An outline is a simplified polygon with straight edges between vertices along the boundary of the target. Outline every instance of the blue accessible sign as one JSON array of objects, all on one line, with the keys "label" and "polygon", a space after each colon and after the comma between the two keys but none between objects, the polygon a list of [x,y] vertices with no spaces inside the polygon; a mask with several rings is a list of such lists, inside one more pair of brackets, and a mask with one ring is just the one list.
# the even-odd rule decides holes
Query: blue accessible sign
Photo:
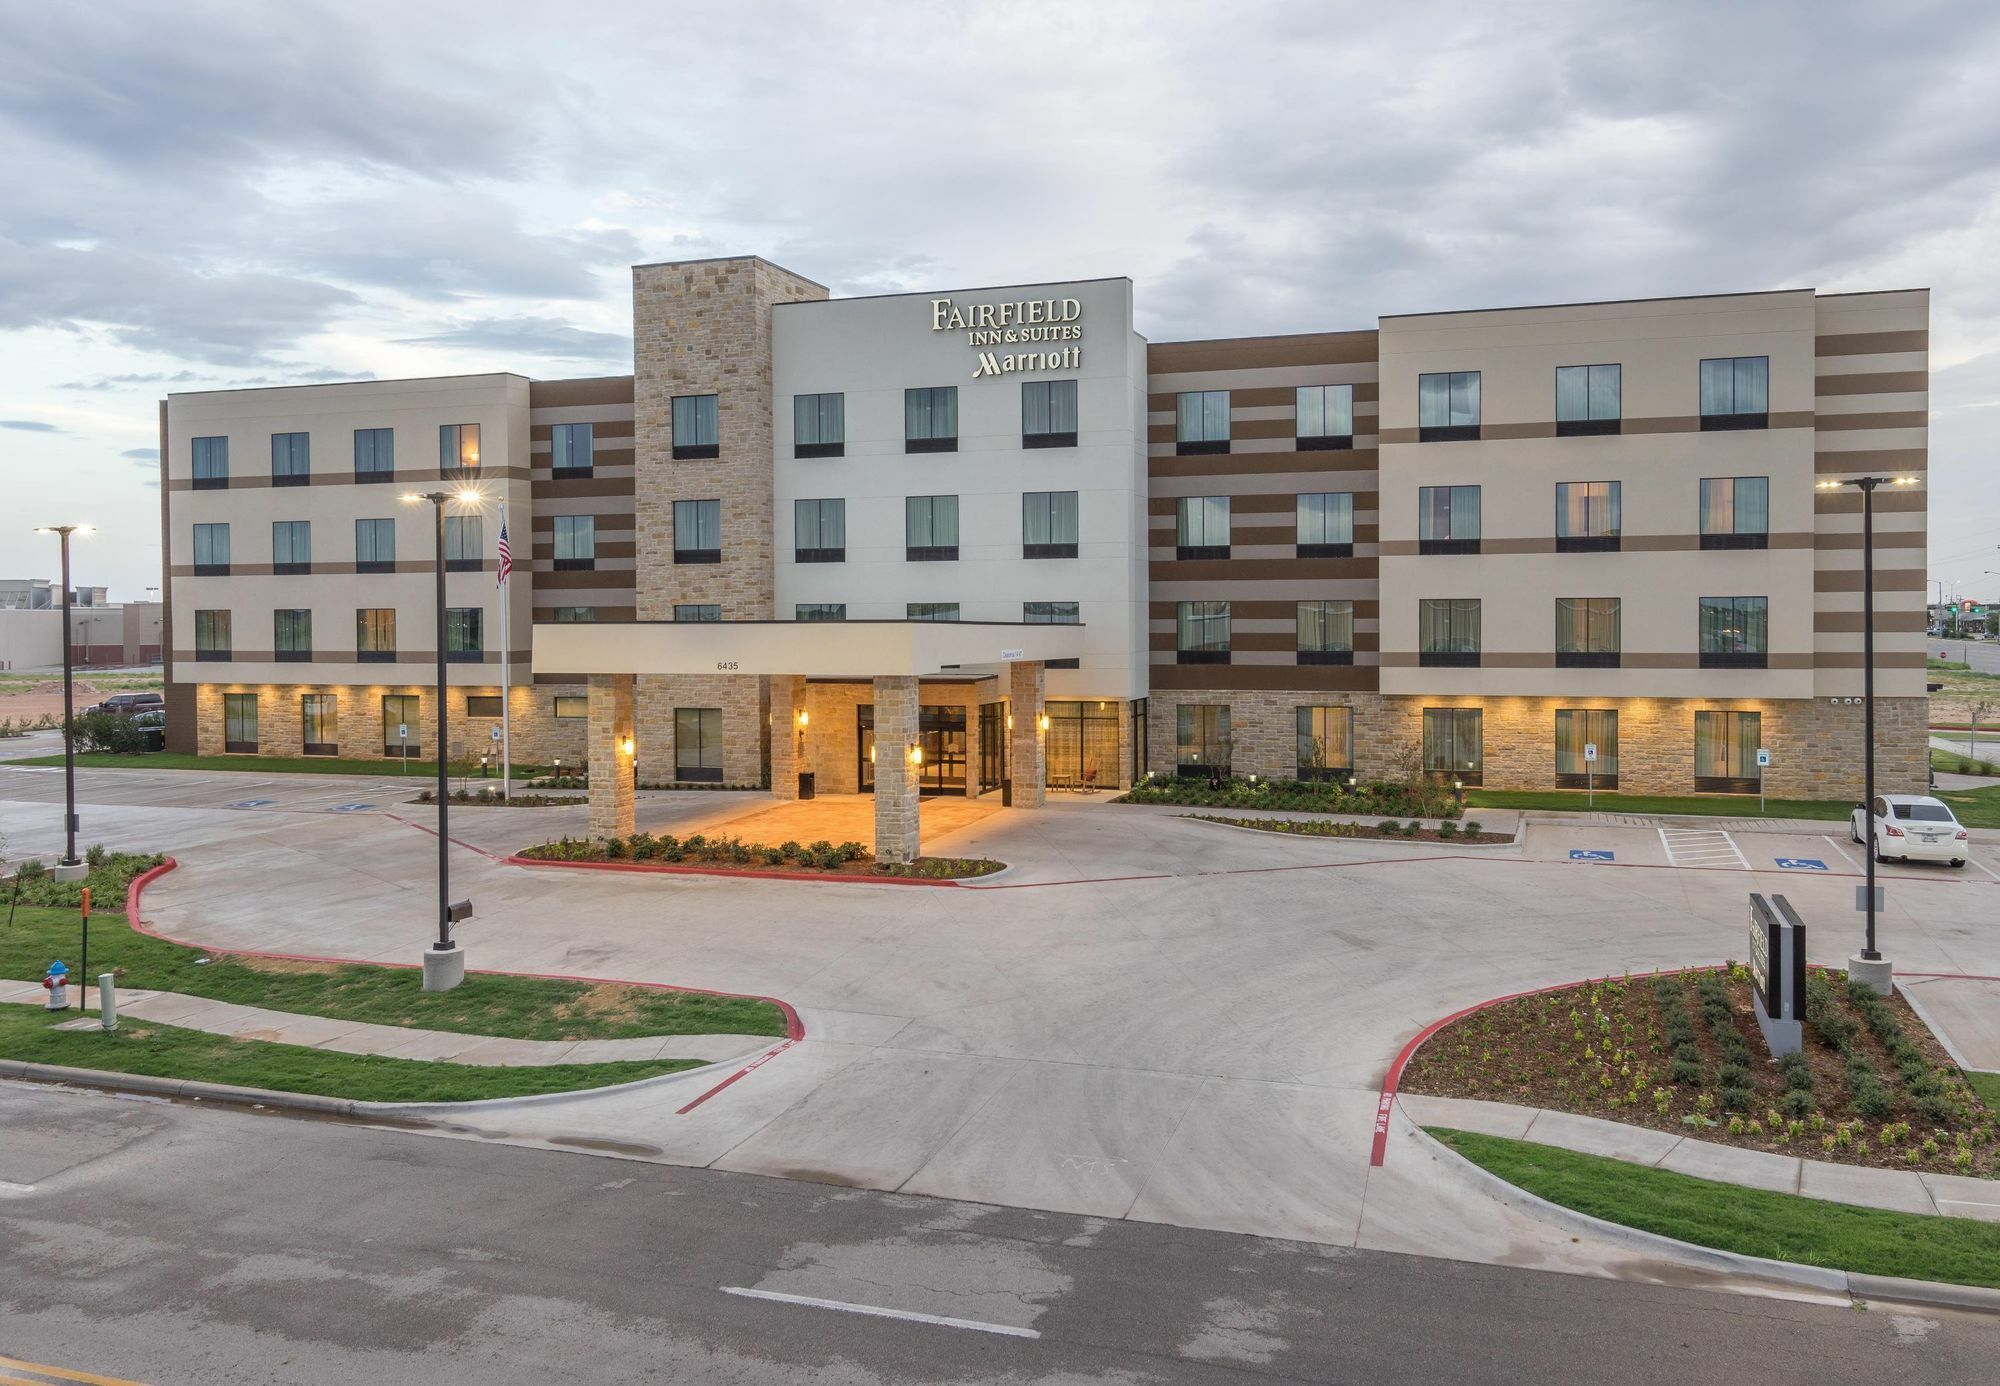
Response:
[{"label": "blue accessible sign", "polygon": [[345,803],[333,807],[330,811],[340,813],[349,813],[371,810],[376,806],[371,803]]},{"label": "blue accessible sign", "polygon": [[1571,861],[1610,862],[1615,861],[1615,854],[1612,850],[1600,849],[1569,849],[1569,857]]},{"label": "blue accessible sign", "polygon": [[1775,862],[1780,869],[1795,870],[1824,871],[1830,870],[1823,860],[1806,858],[1778,857]]},{"label": "blue accessible sign", "polygon": [[227,804],[226,807],[234,809],[251,809],[264,807],[272,805],[275,801],[268,799],[248,799]]}]

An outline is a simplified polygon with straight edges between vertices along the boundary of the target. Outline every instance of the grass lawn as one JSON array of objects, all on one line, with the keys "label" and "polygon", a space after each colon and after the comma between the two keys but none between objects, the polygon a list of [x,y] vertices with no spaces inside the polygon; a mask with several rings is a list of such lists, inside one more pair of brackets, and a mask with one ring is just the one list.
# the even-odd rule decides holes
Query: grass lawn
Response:
[{"label": "grass lawn", "polygon": [[[326,757],[274,757],[243,755],[210,756],[160,752],[130,755],[102,752],[78,752],[74,761],[82,768],[243,771],[261,773],[293,773],[392,776],[404,775],[404,762],[396,759],[357,759]],[[437,767],[434,761],[409,760],[408,775],[412,782],[424,778],[435,779]],[[64,757],[59,753],[19,759],[8,763],[25,766],[62,766]],[[453,764],[451,774],[478,778],[479,767],[476,761],[465,765]],[[516,778],[543,774],[543,767],[516,764],[513,768]]]},{"label": "grass lawn", "polygon": [[[1979,774],[1979,769],[1960,770],[1961,764],[1968,760],[1962,748],[1957,750],[1944,750],[1933,745],[1930,751],[1930,763],[1933,770],[1946,773]],[[1992,763],[1991,759],[1995,754],[1994,750],[1983,743],[1976,748],[1982,753],[1975,760]]]},{"label": "grass lawn", "polygon": [[625,1062],[527,1067],[476,1066],[336,1053],[300,1046],[243,1040],[125,1018],[111,1035],[94,1027],[75,1031],[57,1030],[56,1023],[77,1018],[76,1012],[53,1015],[32,1006],[0,1005],[0,1057],[119,1073],[194,1079],[233,1085],[380,1102],[450,1102],[557,1092],[628,1082],[701,1065],[691,1060]]},{"label": "grass lawn", "polygon": [[[1854,800],[1809,800],[1769,798],[1761,811],[1756,796],[1719,795],[1667,796],[1598,791],[1595,796],[1596,809],[1641,814],[1674,814],[1807,819],[1835,821],[1847,819],[1854,806]],[[1498,808],[1584,811],[1587,807],[1585,791],[1513,791],[1470,789],[1464,791],[1468,808]]]},{"label": "grass lawn", "polygon": [[[134,932],[123,917],[126,885],[152,859],[115,854],[88,879],[98,911],[90,922],[90,973],[116,968],[127,988],[172,991],[289,1012],[498,1037],[558,1040],[729,1033],[781,1036],[787,1032],[783,1012],[770,1002],[613,984],[605,985],[472,973],[453,991],[424,993],[419,969],[355,964],[310,964],[217,955]],[[43,879],[26,886],[23,899],[43,901],[50,907],[21,906],[11,928],[7,927],[4,897],[0,897],[0,978],[38,982],[50,961],[61,957],[75,972],[81,965],[79,919],[73,902],[78,887]],[[274,892],[272,908],[282,908],[282,898]]]},{"label": "grass lawn", "polygon": [[1967,827],[1993,828],[2000,827],[2000,785],[1967,790],[1938,790],[1935,796],[1949,805],[1960,822]]},{"label": "grass lawn", "polygon": [[2000,1287],[2000,1225],[1965,1219],[1896,1213],[1752,1189],[1521,1141],[1439,1128],[1429,1134],[1487,1170],[1551,1202],[1599,1218],[1716,1249],[1834,1269],[1886,1276]]},{"label": "grass lawn", "polygon": [[2000,1072],[1987,1072],[1971,1070],[1965,1070],[1965,1077],[1985,1105],[1991,1110],[2000,1111]]}]

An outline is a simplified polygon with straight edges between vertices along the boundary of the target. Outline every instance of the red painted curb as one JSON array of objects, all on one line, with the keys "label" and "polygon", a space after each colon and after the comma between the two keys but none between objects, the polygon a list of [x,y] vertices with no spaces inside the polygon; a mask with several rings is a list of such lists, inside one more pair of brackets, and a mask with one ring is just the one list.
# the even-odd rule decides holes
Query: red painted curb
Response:
[{"label": "red painted curb", "polygon": [[885,876],[865,876],[851,874],[679,866],[607,861],[560,861],[516,856],[498,859],[505,864],[533,868],[559,868],[614,871],[647,874],[689,875],[762,880],[777,880],[958,888],[966,881],[981,879],[977,877],[943,879]]},{"label": "red painted curb", "polygon": [[[137,933],[214,954],[345,965],[411,969],[422,964],[370,962],[351,958],[245,949],[221,949],[168,935],[146,926],[139,912],[141,893],[153,880],[177,867],[177,861],[169,856],[162,864],[135,877],[128,890],[126,913],[128,925]],[[647,981],[570,974],[471,969],[475,974],[628,986],[712,996],[765,1001],[779,1008],[786,1019],[786,1040],[793,1041],[805,1038],[806,1029],[794,1006],[780,998]]]}]

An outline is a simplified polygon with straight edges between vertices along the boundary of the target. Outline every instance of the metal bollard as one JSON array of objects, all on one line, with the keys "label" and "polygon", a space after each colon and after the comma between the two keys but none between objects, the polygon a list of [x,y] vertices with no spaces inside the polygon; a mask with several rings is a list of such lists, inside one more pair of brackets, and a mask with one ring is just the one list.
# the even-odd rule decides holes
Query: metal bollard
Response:
[{"label": "metal bollard", "polygon": [[100,997],[100,1022],[102,1030],[106,1032],[114,1031],[117,1027],[115,983],[115,974],[109,972],[99,975],[98,982]]}]

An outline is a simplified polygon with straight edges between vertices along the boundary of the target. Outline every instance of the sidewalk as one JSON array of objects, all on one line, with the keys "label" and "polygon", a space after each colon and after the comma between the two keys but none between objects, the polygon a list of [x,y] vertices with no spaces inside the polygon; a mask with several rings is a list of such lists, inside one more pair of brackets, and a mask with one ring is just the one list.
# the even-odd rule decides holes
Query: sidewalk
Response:
[{"label": "sidewalk", "polygon": [[[574,1041],[548,1041],[491,1037],[293,1014],[180,994],[134,990],[119,992],[117,1007],[120,1023],[142,1020],[241,1039],[294,1045],[344,1053],[488,1066],[538,1066],[666,1059],[724,1061],[752,1054],[772,1044],[771,1037],[723,1034]],[[38,983],[0,980],[0,1003],[44,1005],[47,994]],[[96,990],[77,987],[86,1013],[67,1023],[71,1028],[95,1028]]]},{"label": "sidewalk", "polygon": [[1507,1103],[1400,1093],[1396,1099],[1404,1114],[1421,1126],[1441,1126],[1557,1147],[1725,1183],[1891,1211],[2000,1222],[2000,1181],[1945,1174],[1844,1165],[1739,1148],[1610,1120]]}]

